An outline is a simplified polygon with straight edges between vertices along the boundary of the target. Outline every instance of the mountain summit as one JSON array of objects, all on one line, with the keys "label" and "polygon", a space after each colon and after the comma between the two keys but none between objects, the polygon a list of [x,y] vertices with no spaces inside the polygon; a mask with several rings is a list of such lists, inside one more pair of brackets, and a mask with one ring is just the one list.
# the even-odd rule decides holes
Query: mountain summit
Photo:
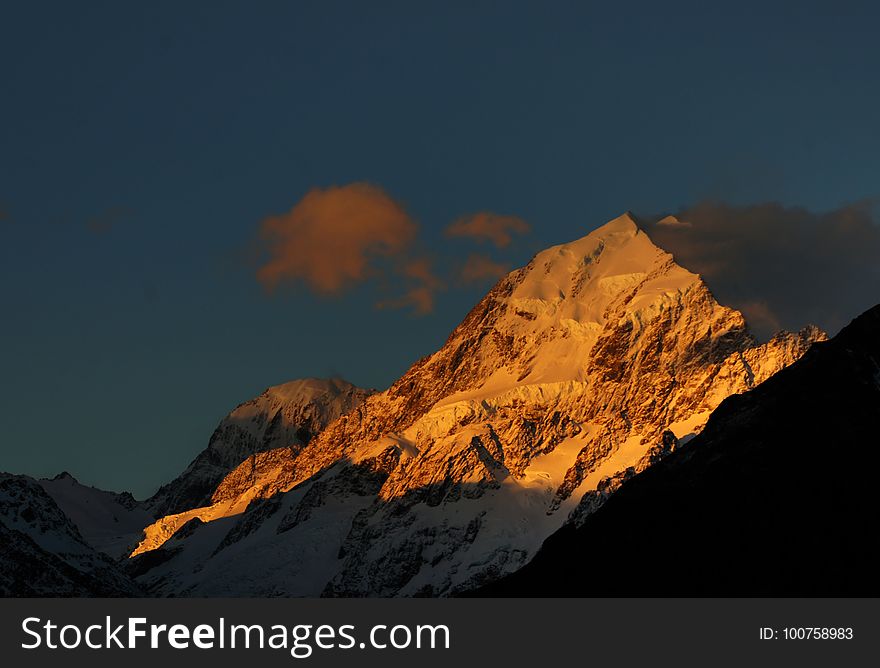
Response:
[{"label": "mountain summit", "polygon": [[208,445],[177,479],[159,489],[145,504],[158,516],[183,511],[209,503],[217,486],[230,471],[248,458],[258,453],[278,448],[299,449],[329,424],[362,403],[373,392],[359,388],[341,379],[306,378],[267,388],[261,395],[240,405],[221,421],[211,437]]},{"label": "mountain summit", "polygon": [[137,551],[141,584],[158,595],[450,595],[491,581],[526,564],[544,540],[571,516],[579,521],[596,510],[624,479],[658,461],[701,430],[712,410],[727,396],[750,389],[801,356],[823,333],[812,327],[795,334],[783,332],[761,345],[751,336],[741,313],[718,304],[699,276],[677,265],[670,254],[657,247],[627,214],[577,240],[541,251],[528,265],[507,275],[478,303],[437,352],[417,362],[386,391],[370,396],[305,442],[255,450],[219,482],[204,504],[165,516],[148,528]]}]

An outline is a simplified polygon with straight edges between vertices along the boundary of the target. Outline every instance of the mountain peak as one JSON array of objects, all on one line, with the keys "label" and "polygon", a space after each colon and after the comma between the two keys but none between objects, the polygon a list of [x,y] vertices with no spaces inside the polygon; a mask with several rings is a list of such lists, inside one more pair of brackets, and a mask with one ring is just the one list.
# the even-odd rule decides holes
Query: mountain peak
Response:
[{"label": "mountain peak", "polygon": [[690,223],[681,220],[673,215],[668,215],[656,222],[657,226],[670,228],[683,227],[690,227]]},{"label": "mountain peak", "polygon": [[311,402],[321,398],[328,400],[354,391],[361,392],[361,389],[341,378],[321,378],[310,377],[291,381],[268,388],[266,394],[288,402],[299,401],[303,403]]},{"label": "mountain peak", "polygon": [[146,504],[160,514],[167,514],[189,509],[209,502],[218,485],[237,465],[259,453],[277,448],[300,448],[333,421],[358,406],[375,391],[359,388],[340,378],[302,378],[270,387],[258,396],[239,405],[221,421],[211,438],[208,445],[176,480],[162,487]]},{"label": "mountain peak", "polygon": [[594,233],[601,232],[603,235],[624,233],[629,234],[638,234],[640,229],[633,216],[630,211],[625,211],[624,213],[601,226],[594,231]]},{"label": "mountain peak", "polygon": [[627,211],[590,232],[584,236],[569,242],[548,248],[536,256],[535,261],[544,260],[554,255],[561,255],[575,260],[575,264],[568,266],[569,272],[576,273],[579,265],[597,264],[601,254],[603,262],[613,255],[620,256],[622,266],[608,267],[606,269],[628,273],[643,271],[659,260],[664,262],[672,258],[670,254],[655,245],[639,226],[631,213]]},{"label": "mountain peak", "polygon": [[[454,593],[518,567],[588,494],[604,500],[619,479],[654,463],[701,430],[711,412],[726,396],[749,389],[802,354],[810,342],[790,335],[760,346],[748,332],[742,313],[718,304],[700,277],[681,267],[625,213],[579,239],[540,251],[526,266],[510,273],[479,301],[438,351],[418,361],[386,391],[372,395],[336,420],[313,422],[309,438],[299,439],[303,417],[323,413],[315,403],[301,411],[268,392],[236,409],[217,431],[208,450],[170,490],[176,512],[149,526],[135,555],[157,548],[178,531],[185,557],[174,558],[143,578],[158,590],[201,594],[286,592],[298,595],[401,595]],[[297,567],[273,581],[279,554]],[[184,528],[195,517],[213,526],[191,536]],[[220,480],[221,470],[237,458],[240,463]],[[438,529],[437,517],[443,510],[449,523]],[[237,577],[246,573],[273,573],[273,577]],[[197,493],[177,493],[183,482]]]},{"label": "mountain peak", "polygon": [[626,212],[595,229],[583,237],[562,246],[582,245],[582,242],[588,242],[595,243],[600,241],[606,244],[614,241],[623,242],[636,236],[641,232],[641,230],[630,212]]},{"label": "mountain peak", "polygon": [[[664,295],[683,292],[700,281],[698,276],[674,263],[672,255],[657,246],[639,228],[631,214],[627,212],[576,240],[549,248],[537,254],[519,276],[510,301],[515,308],[539,315],[539,310],[558,319],[604,324],[604,314],[611,303],[637,290],[647,299],[631,300],[634,306],[663,299]],[[558,308],[564,301],[566,308]]]}]

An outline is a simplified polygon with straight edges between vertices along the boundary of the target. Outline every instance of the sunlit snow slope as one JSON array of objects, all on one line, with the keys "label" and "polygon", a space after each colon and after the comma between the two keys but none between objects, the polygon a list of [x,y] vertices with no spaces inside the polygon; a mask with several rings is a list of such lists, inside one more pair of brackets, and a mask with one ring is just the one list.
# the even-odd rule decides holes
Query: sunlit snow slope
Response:
[{"label": "sunlit snow slope", "polygon": [[718,304],[699,276],[681,268],[625,214],[578,240],[542,251],[525,267],[506,276],[472,310],[439,351],[417,363],[387,391],[369,397],[306,442],[253,451],[198,504],[167,515],[148,528],[137,551],[141,584],[160,595],[448,595],[489,582],[522,566],[575,509],[575,520],[599,507],[622,479],[660,459],[701,429],[712,410],[728,395],[748,390],[802,355],[823,333],[810,326],[797,334],[783,333],[760,345],[749,333],[741,313]]}]

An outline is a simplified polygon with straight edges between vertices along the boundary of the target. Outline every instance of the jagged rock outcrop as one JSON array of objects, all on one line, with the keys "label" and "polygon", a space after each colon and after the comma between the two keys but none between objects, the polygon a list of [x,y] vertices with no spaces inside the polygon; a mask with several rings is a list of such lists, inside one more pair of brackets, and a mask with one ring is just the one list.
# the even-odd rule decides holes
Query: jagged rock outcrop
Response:
[{"label": "jagged rock outcrop", "polygon": [[[798,361],[749,392],[726,399],[713,414],[702,433],[654,466],[624,482],[606,504],[551,535],[533,561],[520,571],[476,593],[488,596],[676,596],[864,597],[880,595],[880,540],[875,529],[880,512],[875,477],[880,461],[877,436],[880,423],[880,305],[857,318],[831,340],[815,345]],[[584,574],[601,573],[601,577],[580,577]]]},{"label": "jagged rock outcrop", "polygon": [[37,481],[40,485],[76,527],[82,537],[90,546],[116,560],[127,556],[142,538],[143,528],[155,520],[152,513],[128,492],[116,493],[81,484],[70,473],[64,472],[51,479],[41,479]]},{"label": "jagged rock outcrop", "polygon": [[0,596],[136,596],[141,594],[141,590],[110,557],[96,550],[85,541],[77,528],[36,480],[25,476],[0,473]]},{"label": "jagged rock outcrop", "polygon": [[362,403],[373,391],[359,388],[341,379],[318,379],[311,378],[293,381],[269,388],[259,396],[240,405],[221,421],[211,437],[207,448],[201,452],[180,476],[157,491],[146,503],[156,517],[172,514],[207,505],[212,501],[218,486],[230,472],[248,458],[252,460],[262,453],[280,448],[287,448],[289,458],[294,455],[329,424]]},{"label": "jagged rock outcrop", "polygon": [[[741,313],[718,304],[700,277],[679,266],[625,215],[579,240],[540,252],[527,266],[504,277],[466,317],[439,351],[419,361],[388,390],[370,397],[304,444],[288,445],[251,456],[214,488],[210,506],[165,517],[148,529],[139,553],[158,547],[195,515],[208,523],[181,543],[181,553],[142,575],[140,580],[159,593],[289,595],[449,595],[489,582],[524,565],[550,533],[559,528],[585,495],[610,494],[617,478],[655,462],[700,431],[713,409],[726,397],[750,389],[802,355],[823,333],[810,327],[797,334],[781,333],[763,345],[751,336]],[[373,476],[355,485],[345,472],[368,463]],[[284,563],[260,578],[252,569],[269,568],[271,556],[284,554]],[[252,518],[266,509],[257,499],[271,499],[273,511],[257,523]]]}]

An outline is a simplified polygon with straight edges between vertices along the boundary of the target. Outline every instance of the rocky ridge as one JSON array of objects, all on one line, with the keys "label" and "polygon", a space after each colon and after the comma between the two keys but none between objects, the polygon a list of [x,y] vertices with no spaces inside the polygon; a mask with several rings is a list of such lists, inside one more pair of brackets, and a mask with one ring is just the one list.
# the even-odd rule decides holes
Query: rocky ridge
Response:
[{"label": "rocky ridge", "polygon": [[201,452],[178,478],[162,487],[145,504],[159,517],[206,505],[213,500],[218,486],[231,471],[245,462],[255,463],[258,454],[285,447],[292,457],[329,424],[362,403],[373,391],[359,388],[341,379],[324,379],[306,378],[267,388],[261,395],[240,405],[221,421],[211,437],[207,448]]},{"label": "rocky ridge", "polygon": [[[880,513],[875,480],[880,454],[876,446],[880,407],[880,305],[858,317],[831,340],[814,345],[805,356],[749,392],[726,398],[697,437],[652,467],[622,483],[601,509],[590,511],[550,536],[532,562],[520,571],[476,592],[477,596],[647,596],[866,597],[880,593],[880,576],[876,567],[880,552],[880,540],[873,528]],[[602,578],[577,577],[601,571]]]},{"label": "rocky ridge", "polygon": [[95,549],[85,541],[75,525],[46,492],[37,480],[25,476],[0,473],[0,580],[0,596],[136,596],[141,594],[141,590],[114,560]]},{"label": "rocky ridge", "polygon": [[[799,357],[824,334],[814,328],[780,334],[762,345],[751,336],[741,313],[718,304],[700,277],[678,266],[626,214],[581,239],[542,251],[527,266],[504,277],[453,331],[443,348],[418,362],[387,391],[370,396],[305,443],[296,441],[251,453],[214,488],[206,505],[167,515],[150,527],[136,554],[165,550],[161,563],[143,572],[139,580],[154,593],[208,595],[450,595],[491,581],[522,566],[577,507],[576,518],[598,507],[619,479],[662,458],[700,431],[712,410],[727,396],[749,390]],[[198,527],[171,546],[169,539],[195,518]]]}]

